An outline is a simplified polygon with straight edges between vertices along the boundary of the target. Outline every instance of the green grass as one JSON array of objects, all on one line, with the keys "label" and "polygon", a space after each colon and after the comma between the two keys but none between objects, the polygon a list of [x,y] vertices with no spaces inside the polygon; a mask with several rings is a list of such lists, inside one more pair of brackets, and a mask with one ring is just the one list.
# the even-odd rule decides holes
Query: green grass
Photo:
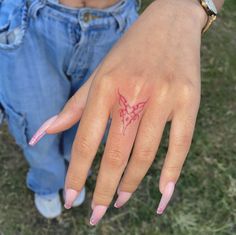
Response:
[{"label": "green grass", "polygon": [[[68,211],[64,211],[60,218],[53,220],[43,219],[34,208],[33,195],[25,186],[25,176],[27,172],[27,166],[22,154],[8,133],[6,125],[0,130],[0,186],[1,190],[0,199],[0,235],[51,235],[100,234],[105,235],[110,234],[131,235],[136,234],[159,235],[236,235],[236,112],[236,0],[227,0],[218,20],[211,30],[203,37],[202,56],[202,99],[192,146],[170,205],[161,217],[155,214],[155,210],[161,195],[158,190],[158,181],[163,160],[167,149],[169,124],[166,128],[164,137],[156,160],[134,196],[124,208],[118,210],[111,208],[102,221],[97,227],[91,227],[88,222],[91,211],[90,205],[96,174],[89,178],[87,184],[88,192],[86,202],[82,207]],[[95,163],[95,173],[98,168],[98,163]],[[143,8],[147,5],[148,1],[144,1]],[[102,153],[101,149],[98,156]]]}]

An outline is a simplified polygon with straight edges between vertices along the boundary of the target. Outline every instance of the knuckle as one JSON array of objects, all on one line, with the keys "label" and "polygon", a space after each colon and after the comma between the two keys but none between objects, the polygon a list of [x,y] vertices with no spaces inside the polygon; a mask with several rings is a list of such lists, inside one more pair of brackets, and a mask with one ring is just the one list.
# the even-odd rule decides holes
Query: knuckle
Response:
[{"label": "knuckle", "polygon": [[197,89],[195,85],[190,81],[188,80],[186,80],[180,84],[180,97],[183,104],[188,104],[190,103],[191,105],[200,99],[200,94],[199,89]]},{"label": "knuckle", "polygon": [[161,176],[161,180],[164,179],[168,179],[168,181],[177,181],[180,176],[182,168],[173,166],[174,167],[169,166],[171,167],[163,167],[162,169]]},{"label": "knuckle", "polygon": [[96,189],[93,196],[93,200],[94,200],[96,204],[101,205],[103,205],[107,206],[111,203],[112,199],[112,195],[113,196],[111,192],[107,192],[103,190],[104,191],[98,190]]},{"label": "knuckle", "polygon": [[113,83],[110,75],[104,75],[98,79],[94,81],[94,84],[96,92],[99,92],[103,93],[104,91],[108,92],[109,90],[110,92],[113,86]]},{"label": "knuckle", "polygon": [[183,166],[177,165],[164,165],[163,167],[163,171],[170,171],[172,173],[177,173],[181,171],[182,167]]},{"label": "knuckle", "polygon": [[144,149],[140,149],[137,153],[133,154],[135,155],[135,159],[142,165],[151,164],[154,159],[155,155],[152,150],[147,148],[142,148]]},{"label": "knuckle", "polygon": [[108,164],[112,167],[114,167],[118,168],[124,166],[126,163],[126,159],[124,157],[123,153],[118,149],[110,149],[107,153],[107,155],[106,160]]},{"label": "knuckle", "polygon": [[168,75],[164,81],[162,82],[160,86],[159,87],[159,83],[157,87],[156,86],[156,90],[158,93],[158,99],[161,103],[162,102],[166,99],[166,96],[167,98],[169,93],[171,89],[171,88],[173,85],[173,77],[172,75]]},{"label": "knuckle", "polygon": [[192,139],[190,134],[184,134],[186,135],[179,136],[175,138],[174,143],[174,147],[177,148],[181,148],[181,149],[189,147],[191,145]]},{"label": "knuckle", "polygon": [[82,188],[85,182],[84,180],[81,176],[79,177],[78,175],[71,172],[68,172],[67,178],[66,181],[66,187],[69,188],[74,189],[78,191],[80,191]]},{"label": "knuckle", "polygon": [[79,153],[80,156],[85,157],[89,156],[91,152],[92,149],[88,139],[86,136],[80,136],[78,140],[78,143],[73,147],[75,147],[75,151]]},{"label": "knuckle", "polygon": [[119,185],[120,191],[122,191],[132,193],[136,190],[140,182],[141,181],[137,178],[133,178],[135,179],[130,180],[132,179],[125,179],[121,181],[120,186]]},{"label": "knuckle", "polygon": [[78,113],[78,111],[79,111],[83,112],[84,108],[84,107],[81,106],[81,97],[79,97],[79,96],[75,94],[75,95],[71,97],[70,101],[72,105],[71,104],[70,108],[73,113]]}]

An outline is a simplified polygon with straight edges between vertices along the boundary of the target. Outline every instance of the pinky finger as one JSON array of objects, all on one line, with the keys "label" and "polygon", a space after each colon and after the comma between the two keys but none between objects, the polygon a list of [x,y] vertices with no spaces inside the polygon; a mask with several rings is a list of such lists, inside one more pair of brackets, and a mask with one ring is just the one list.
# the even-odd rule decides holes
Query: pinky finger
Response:
[{"label": "pinky finger", "polygon": [[157,214],[162,214],[166,207],[174,191],[175,185],[181,173],[182,168],[190,148],[195,125],[196,121],[196,117],[197,115],[195,111],[193,112],[184,110],[183,112],[178,112],[174,117],[171,124],[170,136],[169,145],[167,153],[161,173],[159,185],[160,191],[162,193],[162,197],[157,210]]}]

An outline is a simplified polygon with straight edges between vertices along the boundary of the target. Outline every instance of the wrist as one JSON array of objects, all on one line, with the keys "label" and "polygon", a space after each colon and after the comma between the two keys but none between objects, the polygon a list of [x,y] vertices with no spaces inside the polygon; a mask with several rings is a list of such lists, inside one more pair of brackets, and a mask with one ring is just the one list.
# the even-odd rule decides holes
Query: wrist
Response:
[{"label": "wrist", "polygon": [[189,13],[194,13],[194,15],[196,18],[196,20],[199,20],[201,27],[202,30],[206,24],[208,19],[208,15],[207,14],[201,5],[200,1],[199,0],[195,0],[189,1],[187,0],[187,1],[189,5],[189,7],[193,10]]},{"label": "wrist", "polygon": [[183,18],[186,22],[192,22],[194,26],[199,26],[201,31],[205,25],[206,25],[208,17],[205,11],[201,5],[199,0],[156,0],[152,3],[157,5],[156,7],[158,8],[158,6],[163,4],[166,5],[168,11],[172,12],[176,15]]}]

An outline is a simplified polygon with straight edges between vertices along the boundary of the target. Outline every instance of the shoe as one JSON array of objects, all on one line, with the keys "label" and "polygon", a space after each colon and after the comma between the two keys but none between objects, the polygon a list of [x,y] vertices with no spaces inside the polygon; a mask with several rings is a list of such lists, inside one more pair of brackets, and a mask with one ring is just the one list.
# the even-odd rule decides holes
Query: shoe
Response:
[{"label": "shoe", "polygon": [[[85,187],[83,187],[80,193],[75,200],[72,205],[72,207],[77,207],[81,205],[84,201],[85,199],[86,191]],[[65,193],[63,193],[64,200],[65,202]]]},{"label": "shoe", "polygon": [[72,205],[72,207],[76,207],[82,205],[85,200],[86,190],[84,186],[80,193],[75,200]]},{"label": "shoe", "polygon": [[59,193],[54,193],[56,194],[45,195],[41,195],[35,194],[34,201],[35,201],[35,205],[40,214],[44,217],[48,219],[56,218],[57,217],[61,215],[62,211],[62,207],[60,199]]}]

